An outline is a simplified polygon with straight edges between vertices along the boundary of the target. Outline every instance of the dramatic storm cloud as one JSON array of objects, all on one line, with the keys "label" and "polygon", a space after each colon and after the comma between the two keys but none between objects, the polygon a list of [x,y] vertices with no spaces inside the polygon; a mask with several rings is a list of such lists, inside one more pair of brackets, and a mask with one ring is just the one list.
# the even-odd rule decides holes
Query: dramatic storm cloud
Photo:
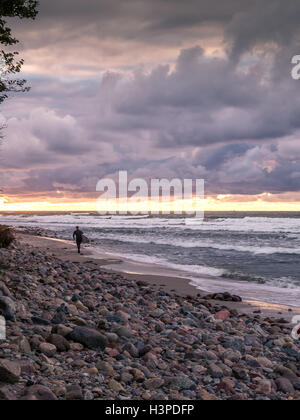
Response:
[{"label": "dramatic storm cloud", "polygon": [[1,152],[1,184],[6,195],[15,194],[54,196],[61,193],[75,197],[94,197],[97,180],[105,176],[115,177],[119,170],[128,170],[131,176],[156,177],[205,178],[208,194],[250,194],[300,192],[300,156],[299,136],[300,130],[300,82],[291,78],[291,57],[300,53],[298,18],[300,14],[300,1],[267,0],[263,2],[255,0],[192,0],[185,2],[177,0],[85,0],[42,0],[38,21],[14,23],[16,34],[22,39],[21,50],[26,60],[25,75],[33,88],[29,94],[12,98],[2,105],[2,123],[6,125]]}]

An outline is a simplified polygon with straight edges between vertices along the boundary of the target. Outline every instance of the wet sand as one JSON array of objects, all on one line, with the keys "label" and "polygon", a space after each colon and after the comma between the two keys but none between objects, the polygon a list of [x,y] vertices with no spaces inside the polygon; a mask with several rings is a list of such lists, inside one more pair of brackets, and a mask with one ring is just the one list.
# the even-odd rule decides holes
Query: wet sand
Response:
[{"label": "wet sand", "polygon": [[[101,252],[90,247],[83,248],[83,254],[79,255],[75,244],[71,241],[35,236],[18,232],[17,238],[21,243],[26,244],[42,249],[46,249],[52,254],[64,261],[77,262],[83,262],[88,265],[93,266],[93,265],[102,266],[107,272],[122,272],[129,279],[138,281],[141,280],[158,287],[162,287],[165,291],[176,293],[182,296],[205,296],[207,292],[202,291],[191,284],[191,279],[178,276],[178,271],[149,264],[144,264],[117,257],[112,254]],[[294,315],[300,314],[300,308],[283,305],[273,304],[255,300],[246,300],[241,303],[227,302],[219,302],[220,305],[231,309],[236,309],[242,314],[252,314],[261,311],[260,315],[265,317],[284,318],[290,321]]]}]

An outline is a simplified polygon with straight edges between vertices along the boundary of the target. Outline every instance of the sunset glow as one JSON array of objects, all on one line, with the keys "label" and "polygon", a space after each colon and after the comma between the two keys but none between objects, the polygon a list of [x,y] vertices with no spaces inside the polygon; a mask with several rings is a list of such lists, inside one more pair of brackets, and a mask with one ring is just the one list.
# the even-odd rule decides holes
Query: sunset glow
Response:
[{"label": "sunset glow", "polygon": [[[184,202],[181,200],[174,201],[167,203],[142,201],[137,203],[119,204],[119,211],[126,211],[127,207],[129,212],[140,212],[144,213],[151,212],[164,212],[168,213],[173,212],[193,212],[197,209],[199,211],[227,211],[279,211],[300,211],[300,201],[275,201],[267,201],[264,197],[258,198],[255,196],[246,198],[242,201],[239,196],[219,196],[217,197],[206,197],[203,204],[199,202],[197,206],[189,201]],[[1,200],[0,205],[0,212],[52,212],[67,212],[86,211],[97,212],[100,208],[103,212],[107,211],[112,213],[117,211],[114,201],[106,202],[100,207],[96,200],[85,201],[83,202],[77,201],[53,202],[55,201],[17,202],[11,202],[8,200]]]}]

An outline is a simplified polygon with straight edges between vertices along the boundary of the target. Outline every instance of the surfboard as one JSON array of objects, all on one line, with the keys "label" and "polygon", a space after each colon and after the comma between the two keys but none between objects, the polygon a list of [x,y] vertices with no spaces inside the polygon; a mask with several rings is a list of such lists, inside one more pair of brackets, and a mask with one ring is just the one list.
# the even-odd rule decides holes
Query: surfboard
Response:
[{"label": "surfboard", "polygon": [[90,240],[84,235],[83,234],[82,241],[82,242],[86,244],[90,242]]}]

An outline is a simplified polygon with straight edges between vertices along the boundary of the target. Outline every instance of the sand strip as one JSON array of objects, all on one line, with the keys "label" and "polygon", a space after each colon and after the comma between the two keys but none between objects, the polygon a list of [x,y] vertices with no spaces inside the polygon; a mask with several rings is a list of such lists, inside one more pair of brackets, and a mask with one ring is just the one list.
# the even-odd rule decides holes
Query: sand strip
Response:
[{"label": "sand strip", "polygon": [[[98,252],[91,248],[85,248],[82,255],[78,255],[75,243],[63,240],[44,237],[40,237],[22,233],[18,233],[17,238],[21,243],[26,244],[42,249],[46,249],[52,254],[64,261],[77,262],[83,262],[88,265],[104,266],[106,271],[119,272],[123,272],[130,279],[137,280],[142,280],[170,292],[175,292],[182,296],[193,296],[206,294],[192,285],[190,279],[176,276],[176,270],[165,269],[149,264],[142,264],[116,257],[112,254]],[[300,308],[268,303],[261,301],[252,301],[248,300],[241,303],[227,302],[219,302],[221,305],[230,309],[235,309],[244,314],[252,314],[260,310],[262,315],[267,317],[284,318],[290,321],[294,315],[300,314]]]}]

